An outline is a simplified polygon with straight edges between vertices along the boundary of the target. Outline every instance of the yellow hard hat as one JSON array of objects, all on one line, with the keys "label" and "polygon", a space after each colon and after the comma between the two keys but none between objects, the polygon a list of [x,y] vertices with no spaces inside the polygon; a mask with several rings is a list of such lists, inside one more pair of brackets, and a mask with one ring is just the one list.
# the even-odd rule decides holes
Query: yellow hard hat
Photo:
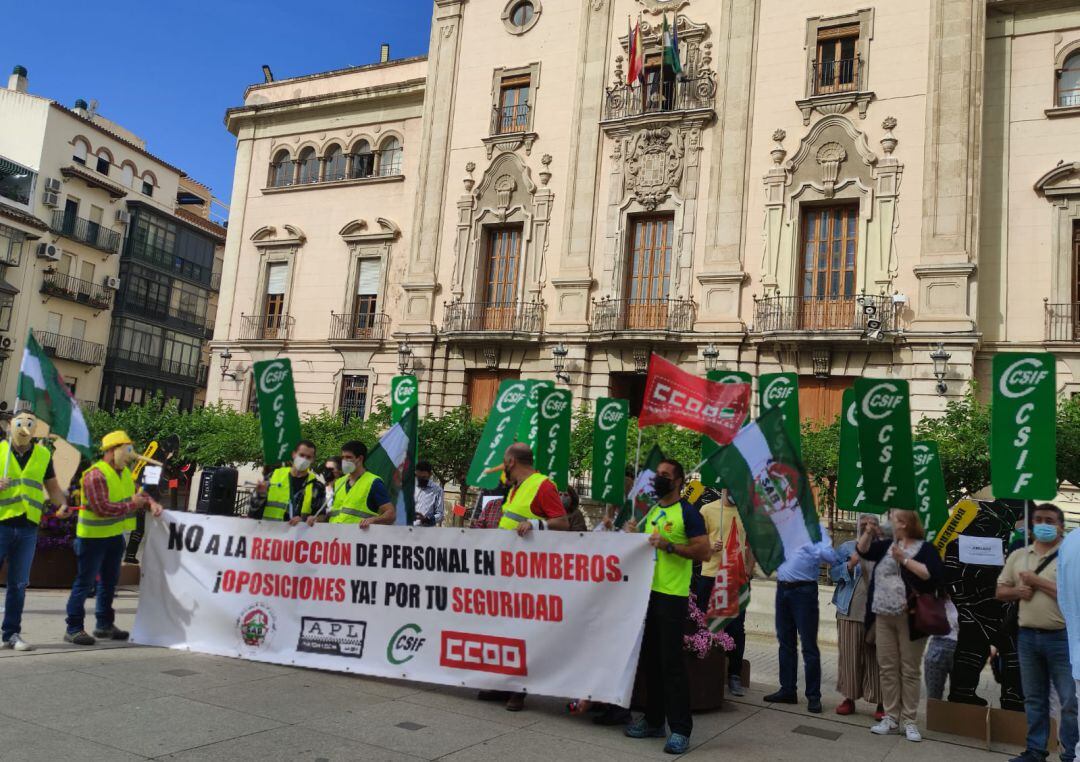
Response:
[{"label": "yellow hard hat", "polygon": [[126,432],[121,430],[117,430],[109,433],[103,437],[101,443],[103,451],[107,451],[119,446],[127,444],[133,444],[133,442]]}]

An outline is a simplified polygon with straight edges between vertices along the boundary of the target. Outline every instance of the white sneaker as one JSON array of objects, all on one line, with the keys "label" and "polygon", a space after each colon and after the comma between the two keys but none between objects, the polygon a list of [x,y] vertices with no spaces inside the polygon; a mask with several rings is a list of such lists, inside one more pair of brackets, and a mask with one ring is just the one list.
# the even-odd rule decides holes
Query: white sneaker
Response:
[{"label": "white sneaker", "polygon": [[26,642],[21,638],[20,634],[16,633],[11,636],[8,640],[4,642],[4,647],[13,649],[16,651],[24,652],[34,650],[34,647]]},{"label": "white sneaker", "polygon": [[905,724],[904,729],[905,735],[907,740],[913,742],[921,742],[922,738],[921,734],[915,723],[909,722]]},{"label": "white sneaker", "polygon": [[871,732],[878,735],[884,735],[897,734],[899,731],[899,725],[894,719],[889,716],[885,716],[882,720],[870,728]]}]

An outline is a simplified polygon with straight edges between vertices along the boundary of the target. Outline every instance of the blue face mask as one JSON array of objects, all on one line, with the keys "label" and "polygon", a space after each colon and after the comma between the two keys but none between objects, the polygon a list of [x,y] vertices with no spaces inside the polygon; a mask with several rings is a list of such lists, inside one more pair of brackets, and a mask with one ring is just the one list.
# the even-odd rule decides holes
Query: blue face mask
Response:
[{"label": "blue face mask", "polygon": [[1034,524],[1032,529],[1035,539],[1041,542],[1052,542],[1058,538],[1058,529],[1056,525],[1048,524]]}]

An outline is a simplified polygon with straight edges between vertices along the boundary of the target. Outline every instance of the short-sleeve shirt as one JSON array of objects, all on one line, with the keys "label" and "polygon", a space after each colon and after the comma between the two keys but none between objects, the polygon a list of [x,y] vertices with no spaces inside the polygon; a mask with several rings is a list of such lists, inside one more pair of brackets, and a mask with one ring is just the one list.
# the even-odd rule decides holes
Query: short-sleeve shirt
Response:
[{"label": "short-sleeve shirt", "polygon": [[[1030,601],[1019,600],[1019,626],[1024,627],[1051,630],[1059,630],[1065,628],[1065,621],[1056,598],[1036,589]],[[1041,554],[1036,551],[1036,547],[1033,543],[1025,551],[1022,547],[1009,555],[998,579],[998,584],[1013,586],[1020,585],[1020,572],[1026,571],[1034,572],[1046,556],[1059,549],[1060,544],[1051,549],[1047,554]],[[1058,562],[1056,558],[1038,574],[1043,579],[1056,584],[1057,580]]]},{"label": "short-sleeve shirt", "polygon": [[[716,500],[701,507],[700,513],[709,536],[710,547],[719,541],[726,547],[733,519],[736,525],[738,544],[740,549],[745,548],[745,530],[736,507],[724,504],[724,500]],[[703,562],[701,570],[702,576],[715,578],[724,555],[722,550],[720,553],[714,553],[708,561]]]},{"label": "short-sleeve shirt", "polygon": [[378,479],[372,483],[366,502],[367,509],[372,512],[377,514],[381,506],[391,502],[390,494],[382,479]]},{"label": "short-sleeve shirt", "polygon": [[[685,499],[680,499],[680,505],[682,509],[684,529],[687,539],[705,535],[708,533],[704,519],[698,509]],[[646,522],[642,521],[637,530],[643,532],[647,531],[646,526]]]},{"label": "short-sleeve shirt", "polygon": [[544,479],[532,501],[530,508],[533,514],[545,520],[549,520],[566,515],[566,511],[562,503],[562,499],[555,484],[549,479]]}]

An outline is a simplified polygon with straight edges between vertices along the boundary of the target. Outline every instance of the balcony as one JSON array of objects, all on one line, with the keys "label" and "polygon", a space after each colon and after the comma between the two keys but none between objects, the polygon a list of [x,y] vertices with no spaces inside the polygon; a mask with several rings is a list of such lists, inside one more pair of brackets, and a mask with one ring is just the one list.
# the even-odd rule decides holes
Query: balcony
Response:
[{"label": "balcony", "polygon": [[810,60],[807,71],[806,98],[795,101],[802,114],[804,125],[809,125],[812,113],[816,110],[822,115],[845,113],[853,107],[857,107],[860,118],[865,118],[870,102],[875,98],[874,93],[864,89],[864,66],[860,56],[848,59]]},{"label": "balcony", "polygon": [[865,295],[858,296],[768,296],[755,300],[753,332],[761,334],[778,333],[804,334],[826,332],[833,338],[838,334],[857,332],[859,339],[867,329],[864,307],[871,306],[876,308],[874,319],[881,321],[881,331],[886,332],[896,329],[892,297]]},{"label": "balcony", "polygon": [[157,355],[132,351],[113,346],[109,348],[108,361],[109,369],[133,373],[163,377],[192,384],[205,385],[206,373],[206,365],[196,363],[173,360]]},{"label": "balcony", "polygon": [[35,330],[34,336],[42,348],[49,357],[71,361],[91,366],[101,365],[105,360],[106,349],[104,345],[52,332]]},{"label": "balcony", "polygon": [[384,340],[389,333],[390,320],[388,315],[381,313],[368,313],[370,312],[338,314],[331,312],[331,326],[329,340],[333,342],[338,341],[361,341],[380,342]]},{"label": "balcony", "polygon": [[92,282],[68,275],[55,270],[46,270],[43,274],[43,279],[40,289],[40,293],[89,306],[96,310],[107,310],[112,306],[114,292],[110,289]]},{"label": "balcony", "polygon": [[604,111],[604,121],[620,121],[639,117],[700,111],[713,111],[716,89],[715,75],[711,72],[692,78],[680,78],[670,81],[641,84],[618,83],[607,90]]},{"label": "balcony", "polygon": [[812,95],[823,95],[844,92],[852,92],[860,90],[861,74],[860,57],[855,58],[817,61],[811,61],[811,80],[813,84]]},{"label": "balcony", "polygon": [[1045,324],[1044,341],[1049,342],[1075,342],[1080,341],[1080,303],[1049,303],[1044,300]]},{"label": "balcony", "polygon": [[213,328],[213,321],[207,317],[198,315],[194,313],[170,308],[161,301],[138,300],[130,296],[118,302],[116,309],[116,315],[135,315],[177,330],[188,335],[202,337],[207,339],[212,338]]},{"label": "balcony", "polygon": [[54,232],[71,240],[83,243],[110,254],[116,253],[119,248],[121,238],[120,234],[89,220],[69,215],[63,210],[55,210],[53,214],[50,228]]},{"label": "balcony", "polygon": [[446,305],[444,324],[444,333],[491,333],[514,334],[539,334],[542,330],[544,303],[537,301],[530,302],[505,302],[501,303],[481,302],[451,302]]},{"label": "balcony", "polygon": [[688,333],[693,331],[696,308],[692,300],[680,298],[653,298],[619,299],[607,297],[593,302],[591,330],[598,333],[641,332]]},{"label": "balcony", "polygon": [[242,314],[238,339],[242,341],[272,341],[283,342],[288,340],[296,320],[287,314],[272,314],[246,315]]},{"label": "balcony", "polygon": [[490,130],[490,135],[504,135],[524,132],[528,129],[530,105],[525,103],[511,106],[498,106],[493,108]]}]

